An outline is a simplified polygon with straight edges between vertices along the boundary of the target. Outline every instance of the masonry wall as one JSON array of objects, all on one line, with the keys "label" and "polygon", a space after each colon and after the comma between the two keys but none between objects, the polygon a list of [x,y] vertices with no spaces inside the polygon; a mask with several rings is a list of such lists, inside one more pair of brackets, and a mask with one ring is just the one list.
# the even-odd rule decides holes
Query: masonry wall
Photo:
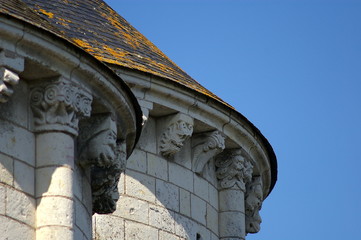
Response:
[{"label": "masonry wall", "polygon": [[[97,240],[104,239],[126,239],[179,240],[183,239],[198,240],[213,240],[218,239],[218,195],[215,176],[206,173],[204,177],[199,176],[191,170],[191,145],[188,139],[181,151],[175,155],[173,160],[169,160],[158,154],[158,139],[161,121],[151,117],[146,124],[136,148],[127,162],[126,172],[122,176],[119,183],[120,198],[117,204],[117,210],[111,215],[101,215],[97,214],[93,216],[93,238]],[[212,164],[206,167],[212,168]]]},{"label": "masonry wall", "polygon": [[15,92],[10,101],[5,104],[0,104],[0,200],[0,227],[1,239],[15,239],[22,240],[35,239],[35,211],[36,207],[35,192],[35,137],[29,128],[29,109],[27,97],[28,88],[26,83],[22,82],[15,87]]}]

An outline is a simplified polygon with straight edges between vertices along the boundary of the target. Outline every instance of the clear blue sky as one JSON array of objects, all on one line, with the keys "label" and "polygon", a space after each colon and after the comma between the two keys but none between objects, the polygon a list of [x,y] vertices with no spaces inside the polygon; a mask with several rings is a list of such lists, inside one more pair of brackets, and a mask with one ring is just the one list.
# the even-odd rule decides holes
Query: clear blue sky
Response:
[{"label": "clear blue sky", "polygon": [[341,0],[337,1],[269,0],[166,0],[162,1],[144,0],[107,0],[109,4],[191,76],[207,88],[232,105],[258,127],[271,143],[277,155],[279,168],[278,182],[270,196],[265,200],[261,214],[263,219],[261,233],[247,236],[247,240],[361,240],[361,74],[361,1]]}]

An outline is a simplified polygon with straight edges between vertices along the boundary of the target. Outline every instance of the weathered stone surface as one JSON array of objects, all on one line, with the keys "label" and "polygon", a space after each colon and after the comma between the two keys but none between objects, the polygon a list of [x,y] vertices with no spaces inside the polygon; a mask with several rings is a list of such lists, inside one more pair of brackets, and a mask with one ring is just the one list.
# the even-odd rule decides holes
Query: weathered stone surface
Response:
[{"label": "weathered stone surface", "polygon": [[191,205],[190,192],[182,189],[181,187],[180,190],[180,213],[185,215],[189,217],[191,216]]},{"label": "weathered stone surface", "polygon": [[41,228],[36,230],[36,239],[42,239],[40,240],[51,239],[74,239],[74,232],[72,231],[67,227],[57,226],[50,226],[52,227],[47,227]]},{"label": "weathered stone surface", "polygon": [[87,237],[90,238],[92,234],[92,221],[91,217],[88,212],[86,208],[79,200],[75,200],[75,222],[76,226],[78,226]]},{"label": "weathered stone surface", "polygon": [[209,200],[208,195],[209,197],[208,190],[208,182],[204,179],[196,175],[194,175],[194,193],[198,196],[204,200],[208,202]]},{"label": "weathered stone surface", "polygon": [[1,154],[0,155],[0,182],[12,186],[13,184],[13,159],[5,155]]},{"label": "weathered stone surface", "polygon": [[244,206],[243,202],[244,194],[242,191],[233,189],[228,189],[219,192],[219,199],[222,201],[219,201],[219,210],[222,211],[237,211],[245,213],[244,212]]},{"label": "weathered stone surface", "polygon": [[209,202],[214,208],[218,210],[219,206],[218,190],[212,185],[210,183],[208,186],[209,198]]},{"label": "weathered stone surface", "polygon": [[150,117],[149,117],[142,132],[141,137],[138,142],[137,147],[140,149],[150,153],[157,154],[157,149],[156,130],[156,123],[154,119]]},{"label": "weathered stone surface", "polygon": [[96,240],[124,240],[124,234],[125,236],[124,227],[124,220],[121,218],[115,216],[109,215],[103,215],[95,214],[93,217],[94,227],[93,232],[94,230],[93,239]]},{"label": "weathered stone surface", "polygon": [[156,197],[155,196],[155,178],[144,174],[132,171],[127,171],[126,174],[125,178],[126,190],[126,194],[132,196],[149,201],[150,202],[155,202]]},{"label": "weathered stone surface", "polygon": [[7,188],[6,201],[6,215],[12,217],[12,218],[24,223],[28,224],[30,226],[35,227],[35,199],[28,196],[22,192],[17,191],[9,188]]},{"label": "weathered stone surface", "polygon": [[[37,200],[38,209],[37,210],[37,227],[50,226],[55,225],[67,227],[72,227],[74,222],[74,205],[73,201],[67,198],[61,197],[43,197]],[[53,230],[48,230],[51,231]]]},{"label": "weathered stone surface", "polygon": [[192,218],[201,223],[204,225],[206,225],[206,202],[193,194],[191,194],[191,214]]},{"label": "weathered stone surface", "polygon": [[179,212],[179,188],[176,186],[170,183],[157,179],[156,180],[156,203],[165,207],[165,208],[173,210]]},{"label": "weathered stone surface", "polygon": [[3,215],[5,214],[5,210],[6,202],[5,204],[6,194],[6,188],[4,186],[0,185],[0,216],[1,214]]},{"label": "weathered stone surface", "polygon": [[8,101],[9,99],[13,94],[13,86],[19,83],[19,78],[18,74],[4,67],[0,66],[0,103],[4,103]]},{"label": "weathered stone surface", "polygon": [[35,173],[34,168],[20,161],[15,160],[17,161],[14,161],[14,187],[29,194],[34,196],[35,190],[34,182],[35,178]]},{"label": "weathered stone surface", "polygon": [[196,239],[196,235],[198,227],[198,224],[193,221],[189,218],[178,214],[175,214],[175,233],[179,236],[186,239]]},{"label": "weathered stone surface", "polygon": [[159,240],[180,240],[179,237],[178,237],[175,235],[167,232],[161,231],[159,233]]},{"label": "weathered stone surface", "polygon": [[117,209],[113,214],[114,216],[118,216],[123,218],[126,219],[132,220],[146,224],[148,224],[149,220],[148,214],[149,204],[148,202],[137,199],[130,197],[125,196],[121,196],[118,202],[117,203]]},{"label": "weathered stone surface", "polygon": [[150,205],[149,210],[149,224],[154,227],[167,231],[171,232],[175,232],[175,230],[174,213],[166,209],[166,208],[153,205]]},{"label": "weathered stone surface", "polygon": [[147,173],[150,175],[154,176],[154,177],[162,179],[166,181],[168,180],[168,161],[163,158],[157,156],[153,154],[149,154],[148,152],[147,156],[148,164],[148,169]]},{"label": "weathered stone surface", "polygon": [[147,239],[158,240],[158,229],[145,225],[137,223],[130,221],[125,221],[125,239],[128,240],[143,240]]},{"label": "weathered stone surface", "polygon": [[213,232],[218,234],[218,214],[217,210],[212,207],[211,205],[207,204],[207,217],[206,215],[207,224],[206,226]]},{"label": "weathered stone surface", "polygon": [[220,212],[219,215],[219,232],[221,237],[224,238],[233,238],[237,239],[236,236],[240,239],[244,238],[245,234],[245,216],[243,213],[239,212]]},{"label": "weathered stone surface", "polygon": [[147,169],[147,155],[145,151],[138,149],[134,149],[134,150],[131,156],[128,158],[127,163],[127,168],[130,169],[145,173],[146,173]]},{"label": "weathered stone surface", "polygon": [[174,184],[192,192],[193,192],[193,172],[177,164],[170,162],[168,162],[169,168],[169,178],[170,182],[174,183]]},{"label": "weathered stone surface", "polygon": [[[0,238],[6,240],[24,240],[35,239],[35,229],[9,218],[0,215],[0,223],[1,221],[0,227],[0,231],[1,235]],[[42,238],[45,239],[54,239],[52,238]]]}]

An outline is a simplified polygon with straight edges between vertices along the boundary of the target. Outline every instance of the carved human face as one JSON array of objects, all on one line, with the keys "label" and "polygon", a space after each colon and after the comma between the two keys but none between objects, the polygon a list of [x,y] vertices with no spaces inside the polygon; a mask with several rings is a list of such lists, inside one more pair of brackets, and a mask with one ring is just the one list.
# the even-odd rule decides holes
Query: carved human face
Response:
[{"label": "carved human face", "polygon": [[101,132],[99,134],[89,141],[88,150],[88,157],[92,159],[97,159],[97,161],[101,166],[105,166],[109,165],[114,161],[115,157],[116,140],[117,136],[115,131],[113,129],[109,129]]}]

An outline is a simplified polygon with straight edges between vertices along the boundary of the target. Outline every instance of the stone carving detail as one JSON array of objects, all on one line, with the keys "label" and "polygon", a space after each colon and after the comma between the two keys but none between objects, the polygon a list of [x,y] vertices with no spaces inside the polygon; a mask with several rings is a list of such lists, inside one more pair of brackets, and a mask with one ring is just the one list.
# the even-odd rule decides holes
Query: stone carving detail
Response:
[{"label": "stone carving detail", "polygon": [[126,146],[124,142],[117,142],[117,130],[115,121],[111,118],[110,114],[99,114],[80,122],[80,130],[78,139],[79,157],[79,165],[85,168],[90,168],[91,176],[91,182],[93,209],[93,213],[105,214],[114,212],[116,208],[116,203],[119,198],[119,195],[117,186],[121,172],[124,172],[126,164]]},{"label": "stone carving detail", "polygon": [[245,199],[245,204],[246,226],[246,233],[255,233],[259,232],[260,228],[260,225],[262,221],[259,212],[260,211],[263,199],[263,194],[261,177],[254,177],[251,182],[247,185],[247,189]]},{"label": "stone carving detail", "polygon": [[210,159],[224,150],[225,146],[225,139],[223,135],[218,131],[213,131],[213,132],[206,134],[202,134],[201,138],[201,142],[193,147],[193,169],[196,173],[200,173],[203,171],[204,167]]},{"label": "stone carving detail", "polygon": [[184,141],[188,139],[192,135],[193,131],[193,119],[186,115],[179,113],[172,117],[168,123],[168,126],[161,136],[160,143],[160,150],[161,154],[165,157],[171,157],[183,147]]},{"label": "stone carving detail", "polygon": [[17,84],[18,84],[19,80],[19,75],[3,67],[0,67],[0,103],[4,103],[7,102],[12,95],[13,94],[13,90],[12,87]]},{"label": "stone carving detail", "polygon": [[237,188],[244,192],[246,191],[246,183],[252,180],[252,176],[253,166],[251,162],[244,157],[241,150],[227,150],[218,155],[216,159],[215,164],[217,168],[216,173],[219,183],[220,187],[223,189],[233,188]]},{"label": "stone carving detail", "polygon": [[13,93],[13,86],[14,86],[19,83],[19,78],[18,74],[24,70],[24,59],[15,53],[11,51],[2,49],[0,49],[0,103],[4,103],[7,102],[12,95]]},{"label": "stone carving detail", "polygon": [[83,89],[73,83],[64,79],[60,79],[60,80],[48,82],[46,84],[42,84],[32,89],[30,96],[31,106],[34,116],[35,130],[39,131],[56,130],[69,132],[77,136],[79,118],[90,116],[91,108],[92,96]]}]

